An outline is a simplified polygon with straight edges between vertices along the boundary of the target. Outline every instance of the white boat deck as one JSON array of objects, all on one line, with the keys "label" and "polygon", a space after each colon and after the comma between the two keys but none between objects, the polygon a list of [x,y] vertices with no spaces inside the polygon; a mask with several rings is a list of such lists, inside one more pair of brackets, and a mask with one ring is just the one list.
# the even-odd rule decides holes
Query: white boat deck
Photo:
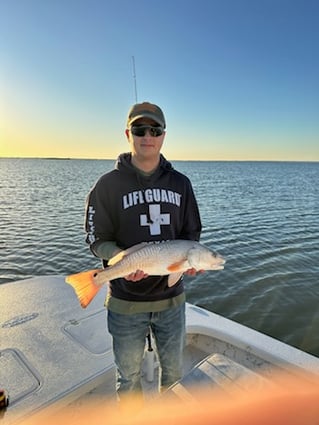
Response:
[{"label": "white boat deck", "polygon": [[[104,306],[106,288],[100,292],[86,310],[81,308],[71,286],[66,285],[62,276],[36,277],[36,278],[0,285],[0,388],[4,388],[9,392],[10,405],[2,423],[6,424],[57,402],[61,407],[81,399],[82,395],[96,397],[114,396],[115,378],[111,339],[107,332],[106,313]],[[187,304],[187,322],[188,344],[185,353],[185,375],[208,355],[216,355],[208,360],[225,368],[226,361],[238,364],[241,369],[270,375],[275,367],[286,369],[296,368],[301,371],[309,371],[319,375],[319,359],[248,328],[200,308]],[[148,382],[146,370],[144,384],[146,390],[153,390],[156,386],[157,376],[156,371],[153,382]]]},{"label": "white boat deck", "polygon": [[212,354],[203,360],[189,372],[177,383],[170,388],[165,395],[170,397],[174,396],[183,401],[191,401],[202,393],[196,391],[203,386],[207,389],[214,389],[218,388],[230,393],[237,390],[246,391],[251,389],[251,383],[254,383],[255,388],[261,388],[267,385],[270,381],[264,376],[236,362],[221,354]]},{"label": "white boat deck", "polygon": [[28,411],[41,408],[71,393],[75,394],[78,388],[89,390],[103,381],[103,376],[113,365],[111,339],[106,330],[106,313],[103,305],[105,294],[103,289],[86,311],[81,308],[70,286],[64,283],[62,277],[41,277],[2,285],[0,291],[0,385],[8,391],[10,398],[10,410]]}]

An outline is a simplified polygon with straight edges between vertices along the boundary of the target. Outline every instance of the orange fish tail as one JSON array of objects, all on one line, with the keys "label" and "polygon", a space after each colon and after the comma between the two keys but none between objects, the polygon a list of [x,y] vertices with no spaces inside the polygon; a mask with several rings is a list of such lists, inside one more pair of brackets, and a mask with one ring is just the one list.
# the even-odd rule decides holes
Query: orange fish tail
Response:
[{"label": "orange fish tail", "polygon": [[95,275],[103,270],[100,269],[95,269],[97,270],[92,270],[75,274],[70,275],[66,277],[65,281],[72,286],[78,298],[82,308],[86,308],[96,295],[102,286],[96,284],[94,280]]}]

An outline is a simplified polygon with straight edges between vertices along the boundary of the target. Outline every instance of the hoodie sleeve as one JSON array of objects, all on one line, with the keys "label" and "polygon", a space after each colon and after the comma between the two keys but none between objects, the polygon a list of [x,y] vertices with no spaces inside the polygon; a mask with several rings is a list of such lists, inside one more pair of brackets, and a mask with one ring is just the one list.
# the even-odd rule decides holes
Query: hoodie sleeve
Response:
[{"label": "hoodie sleeve", "polygon": [[185,200],[184,217],[183,227],[179,236],[180,239],[194,240],[199,241],[202,228],[201,220],[198,206],[190,180],[186,178]]},{"label": "hoodie sleeve", "polygon": [[87,198],[86,204],[85,219],[86,242],[90,245],[91,250],[93,254],[100,257],[100,256],[97,252],[98,246],[105,241],[115,241],[114,232],[114,224],[110,213],[111,209],[111,204],[108,199],[106,191],[103,186],[103,182],[101,178],[90,192]]}]

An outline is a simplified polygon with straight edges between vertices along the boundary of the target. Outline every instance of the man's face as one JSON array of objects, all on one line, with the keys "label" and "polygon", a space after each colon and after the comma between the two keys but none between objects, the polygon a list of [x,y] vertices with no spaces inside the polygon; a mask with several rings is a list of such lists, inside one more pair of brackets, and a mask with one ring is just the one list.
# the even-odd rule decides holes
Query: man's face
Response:
[{"label": "man's face", "polygon": [[130,129],[126,130],[126,135],[131,146],[132,154],[137,156],[143,159],[151,159],[159,156],[163,143],[165,136],[165,131],[157,123],[152,120],[148,118],[141,118],[133,123]]}]

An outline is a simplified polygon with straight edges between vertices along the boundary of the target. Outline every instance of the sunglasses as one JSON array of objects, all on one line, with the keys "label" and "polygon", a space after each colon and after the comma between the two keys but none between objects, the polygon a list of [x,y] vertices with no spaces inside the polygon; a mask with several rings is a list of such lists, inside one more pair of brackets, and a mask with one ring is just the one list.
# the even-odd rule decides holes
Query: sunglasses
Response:
[{"label": "sunglasses", "polygon": [[162,135],[164,131],[164,130],[162,127],[158,126],[140,125],[142,126],[132,126],[130,130],[131,130],[131,132],[134,136],[143,137],[145,136],[147,129],[152,137],[157,137]]}]

